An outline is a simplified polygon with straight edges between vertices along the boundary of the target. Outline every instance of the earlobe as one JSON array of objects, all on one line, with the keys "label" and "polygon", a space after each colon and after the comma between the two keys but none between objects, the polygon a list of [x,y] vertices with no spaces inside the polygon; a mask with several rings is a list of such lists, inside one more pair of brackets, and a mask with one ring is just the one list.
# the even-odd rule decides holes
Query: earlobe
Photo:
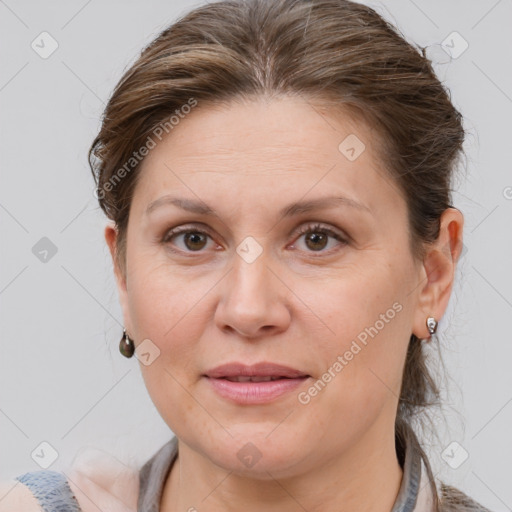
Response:
[{"label": "earlobe", "polygon": [[450,207],[444,211],[441,217],[439,235],[436,241],[429,246],[423,261],[422,274],[422,281],[418,289],[420,290],[414,318],[413,332],[419,339],[425,339],[431,336],[427,324],[427,317],[433,317],[438,323],[446,311],[453,286],[456,266],[463,247],[462,241],[463,217],[461,212],[457,209]]}]

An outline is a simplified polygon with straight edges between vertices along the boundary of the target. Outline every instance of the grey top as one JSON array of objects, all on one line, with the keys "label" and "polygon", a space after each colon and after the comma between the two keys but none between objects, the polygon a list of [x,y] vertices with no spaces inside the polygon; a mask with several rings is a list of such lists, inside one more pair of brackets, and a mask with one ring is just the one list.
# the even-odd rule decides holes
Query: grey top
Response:
[{"label": "grey top", "polygon": [[178,442],[177,437],[174,437],[162,447],[144,464],[139,473],[139,492],[137,512],[160,512],[160,504],[166,479],[177,456],[178,450]]}]

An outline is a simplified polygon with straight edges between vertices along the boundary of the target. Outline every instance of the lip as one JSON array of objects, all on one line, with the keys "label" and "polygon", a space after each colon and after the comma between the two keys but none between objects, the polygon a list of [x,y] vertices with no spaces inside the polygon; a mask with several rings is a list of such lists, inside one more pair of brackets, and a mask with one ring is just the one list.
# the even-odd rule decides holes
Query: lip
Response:
[{"label": "lip", "polygon": [[[251,405],[268,403],[287,393],[291,392],[311,377],[299,370],[283,365],[264,361],[251,365],[247,365],[238,362],[234,362],[221,365],[209,371],[203,375],[217,394],[224,398],[241,405]],[[227,377],[239,377],[237,376],[256,377],[284,377],[278,380],[257,382],[236,382],[227,380]]]},{"label": "lip", "polygon": [[205,378],[218,395],[235,403],[241,405],[251,405],[264,404],[270,402],[287,393],[290,393],[310,378],[309,377],[285,378],[277,380],[262,382],[236,382],[230,381],[224,378],[212,378],[205,376]]},{"label": "lip", "polygon": [[287,366],[266,361],[262,361],[249,366],[239,362],[232,362],[221,365],[209,370],[204,375],[211,378],[216,378],[244,376],[260,376],[283,377],[291,379],[302,377],[310,377],[304,372]]}]

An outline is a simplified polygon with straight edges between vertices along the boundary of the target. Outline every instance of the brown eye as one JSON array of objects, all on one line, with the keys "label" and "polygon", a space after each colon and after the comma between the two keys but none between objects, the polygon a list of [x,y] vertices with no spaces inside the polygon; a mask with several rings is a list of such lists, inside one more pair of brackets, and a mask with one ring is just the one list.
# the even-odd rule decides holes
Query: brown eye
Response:
[{"label": "brown eye", "polygon": [[208,233],[198,230],[193,230],[185,228],[180,228],[168,231],[162,241],[165,244],[171,243],[171,240],[177,239],[182,235],[183,244],[181,247],[172,241],[172,245],[177,245],[180,250],[184,252],[197,252],[202,250],[207,244],[207,240],[209,237]]},{"label": "brown eye", "polygon": [[189,232],[184,234],[184,242],[187,247],[192,250],[199,250],[203,248],[206,244],[206,238],[204,234],[197,232]]},{"label": "brown eye", "polygon": [[324,233],[313,232],[311,233],[307,233],[305,238],[307,246],[313,250],[322,250],[327,245],[329,236]]},{"label": "brown eye", "polygon": [[311,225],[307,226],[300,231],[299,232],[300,237],[304,236],[305,244],[307,251],[305,252],[322,252],[329,253],[329,250],[324,250],[329,243],[329,239],[333,238],[338,241],[341,246],[347,245],[348,241],[342,235],[331,229],[317,224],[312,226]]}]

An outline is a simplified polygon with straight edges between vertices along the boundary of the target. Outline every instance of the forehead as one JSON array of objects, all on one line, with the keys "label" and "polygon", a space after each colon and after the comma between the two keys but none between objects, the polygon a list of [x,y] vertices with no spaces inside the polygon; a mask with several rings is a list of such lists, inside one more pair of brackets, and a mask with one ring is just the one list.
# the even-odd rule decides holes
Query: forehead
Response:
[{"label": "forehead", "polygon": [[359,133],[361,139],[369,139],[368,128],[347,113],[331,118],[328,107],[317,105],[298,96],[280,96],[275,98],[255,98],[251,100],[238,100],[221,104],[201,103],[188,115],[183,117],[164,139],[159,149],[174,147],[173,153],[176,158],[215,153],[218,157],[256,154],[262,150],[268,155],[276,154],[282,157],[298,155],[312,151],[333,156],[339,155],[339,141],[349,135]]},{"label": "forehead", "polygon": [[298,97],[280,97],[216,105],[199,103],[191,113],[183,117],[144,159],[140,170],[141,174],[134,200],[140,208],[168,192],[179,192],[187,197],[223,201],[227,199],[240,206],[250,201],[269,208],[274,204],[282,204],[306,195],[313,197],[328,192],[355,198],[372,208],[378,208],[379,204],[395,200],[399,192],[379,159],[377,146],[380,142],[371,128],[348,115],[338,112],[334,115],[326,108]]}]

